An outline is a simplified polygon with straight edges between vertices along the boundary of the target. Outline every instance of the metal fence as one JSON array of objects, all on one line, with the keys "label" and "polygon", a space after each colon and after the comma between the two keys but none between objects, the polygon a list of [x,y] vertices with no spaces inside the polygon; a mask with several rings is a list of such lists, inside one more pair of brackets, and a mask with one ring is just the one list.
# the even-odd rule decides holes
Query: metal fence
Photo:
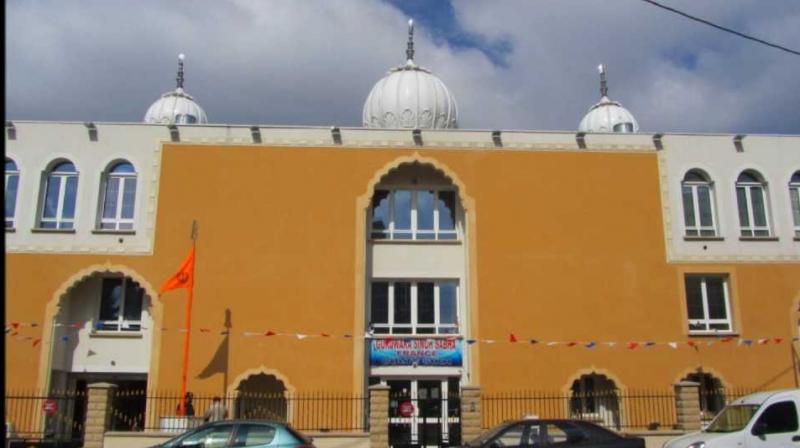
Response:
[{"label": "metal fence", "polygon": [[527,416],[536,416],[543,419],[551,418],[556,419],[570,418],[591,421],[609,428],[620,430],[655,430],[672,429],[676,423],[675,393],[671,390],[660,391],[646,390],[628,390],[623,393],[619,391],[571,394],[523,391],[504,393],[486,394],[482,396],[482,428],[490,428],[504,421],[523,418]]},{"label": "metal fence", "polygon": [[80,444],[83,438],[83,430],[86,408],[86,391],[74,391],[54,392],[47,395],[30,391],[11,392],[7,391],[4,402],[4,411],[6,423],[6,439],[45,439]]},{"label": "metal fence", "polygon": [[241,393],[225,396],[192,396],[190,415],[178,416],[180,394],[172,392],[119,391],[112,399],[111,422],[110,431],[160,431],[179,432],[204,424],[206,412],[214,406],[214,399],[219,397],[219,406],[223,406],[229,418],[237,418],[286,422],[301,431],[366,431],[368,426],[368,397],[350,394],[323,392],[283,393]]}]

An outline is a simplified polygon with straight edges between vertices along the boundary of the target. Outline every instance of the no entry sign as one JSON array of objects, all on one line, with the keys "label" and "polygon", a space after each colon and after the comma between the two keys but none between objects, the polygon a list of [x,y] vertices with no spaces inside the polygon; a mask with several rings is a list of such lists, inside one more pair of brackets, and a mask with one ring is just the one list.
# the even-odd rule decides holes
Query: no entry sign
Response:
[{"label": "no entry sign", "polygon": [[399,414],[403,417],[409,417],[413,416],[414,412],[414,406],[412,402],[410,401],[404,401],[400,403],[399,408]]},{"label": "no entry sign", "polygon": [[47,416],[51,416],[55,415],[58,410],[58,402],[53,399],[46,399],[43,403],[42,408],[44,412]]}]

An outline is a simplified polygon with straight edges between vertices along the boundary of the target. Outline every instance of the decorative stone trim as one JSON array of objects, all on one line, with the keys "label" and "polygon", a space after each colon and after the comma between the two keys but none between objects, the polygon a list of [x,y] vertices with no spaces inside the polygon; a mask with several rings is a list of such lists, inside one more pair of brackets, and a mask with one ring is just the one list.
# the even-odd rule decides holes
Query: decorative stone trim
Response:
[{"label": "decorative stone trim", "polygon": [[676,428],[686,431],[695,431],[701,429],[701,411],[699,397],[699,383],[688,381],[682,381],[674,385],[676,402],[676,412],[677,416],[676,423]]},{"label": "decorative stone trim", "polygon": [[480,435],[481,431],[482,418],[481,395],[481,390],[480,386],[468,386],[466,385],[461,387],[461,424],[462,442],[466,443],[474,439]]},{"label": "decorative stone trim", "polygon": [[390,387],[387,385],[380,384],[369,387],[369,414],[370,448],[389,448],[388,432],[389,420],[389,395]]},{"label": "decorative stone trim", "polygon": [[105,430],[108,428],[112,409],[111,400],[117,386],[109,383],[92,383],[87,386],[88,394],[87,408],[84,426],[84,448],[103,448]]}]

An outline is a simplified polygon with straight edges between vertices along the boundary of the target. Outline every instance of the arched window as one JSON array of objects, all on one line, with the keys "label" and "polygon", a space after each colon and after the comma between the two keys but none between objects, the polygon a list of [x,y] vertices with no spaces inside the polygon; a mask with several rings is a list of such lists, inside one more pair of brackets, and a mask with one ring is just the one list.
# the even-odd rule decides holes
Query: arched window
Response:
[{"label": "arched window", "polygon": [[571,387],[570,414],[575,418],[594,421],[609,427],[621,428],[619,411],[618,390],[613,380],[608,379],[605,375],[593,373],[584,375],[574,381]]},{"label": "arched window", "polygon": [[78,185],[78,173],[73,163],[65,160],[56,164],[46,173],[45,186],[42,199],[39,227],[46,229],[70,229],[74,228],[75,209]]},{"label": "arched window", "polygon": [[747,170],[741,173],[738,178],[736,184],[737,199],[739,210],[739,218],[742,237],[766,237],[771,235],[769,223],[769,215],[766,191],[766,183],[757,172]]},{"label": "arched window", "polygon": [[98,228],[106,230],[132,230],[134,223],[134,210],[137,182],[137,176],[132,163],[125,161],[114,164],[105,174],[102,179],[100,213]]},{"label": "arched window", "polygon": [[684,215],[685,231],[685,236],[713,237],[717,235],[716,224],[716,218],[714,208],[714,199],[713,184],[705,173],[699,170],[694,169],[687,172],[682,182],[682,194]]},{"label": "arched window", "polygon": [[800,238],[800,171],[796,171],[792,176],[789,185],[789,189],[792,214],[793,214],[794,230],[795,238]]},{"label": "arched window", "polygon": [[698,372],[690,374],[683,378],[684,381],[689,381],[699,383],[699,399],[701,411],[701,416],[703,421],[710,421],[725,405],[725,392],[721,381],[710,373]]},{"label": "arched window", "polygon": [[19,179],[19,171],[17,165],[13,160],[6,158],[5,167],[5,227],[8,229],[14,229],[14,224],[16,199]]}]

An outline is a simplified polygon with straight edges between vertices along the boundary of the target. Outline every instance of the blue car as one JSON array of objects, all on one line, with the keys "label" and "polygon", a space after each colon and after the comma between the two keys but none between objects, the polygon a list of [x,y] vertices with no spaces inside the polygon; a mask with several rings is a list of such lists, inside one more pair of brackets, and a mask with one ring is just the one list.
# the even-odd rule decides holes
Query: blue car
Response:
[{"label": "blue car", "polygon": [[284,423],[255,420],[226,420],[202,425],[152,448],[217,448],[240,447],[257,448],[262,447],[279,448],[314,448],[312,441]]}]

